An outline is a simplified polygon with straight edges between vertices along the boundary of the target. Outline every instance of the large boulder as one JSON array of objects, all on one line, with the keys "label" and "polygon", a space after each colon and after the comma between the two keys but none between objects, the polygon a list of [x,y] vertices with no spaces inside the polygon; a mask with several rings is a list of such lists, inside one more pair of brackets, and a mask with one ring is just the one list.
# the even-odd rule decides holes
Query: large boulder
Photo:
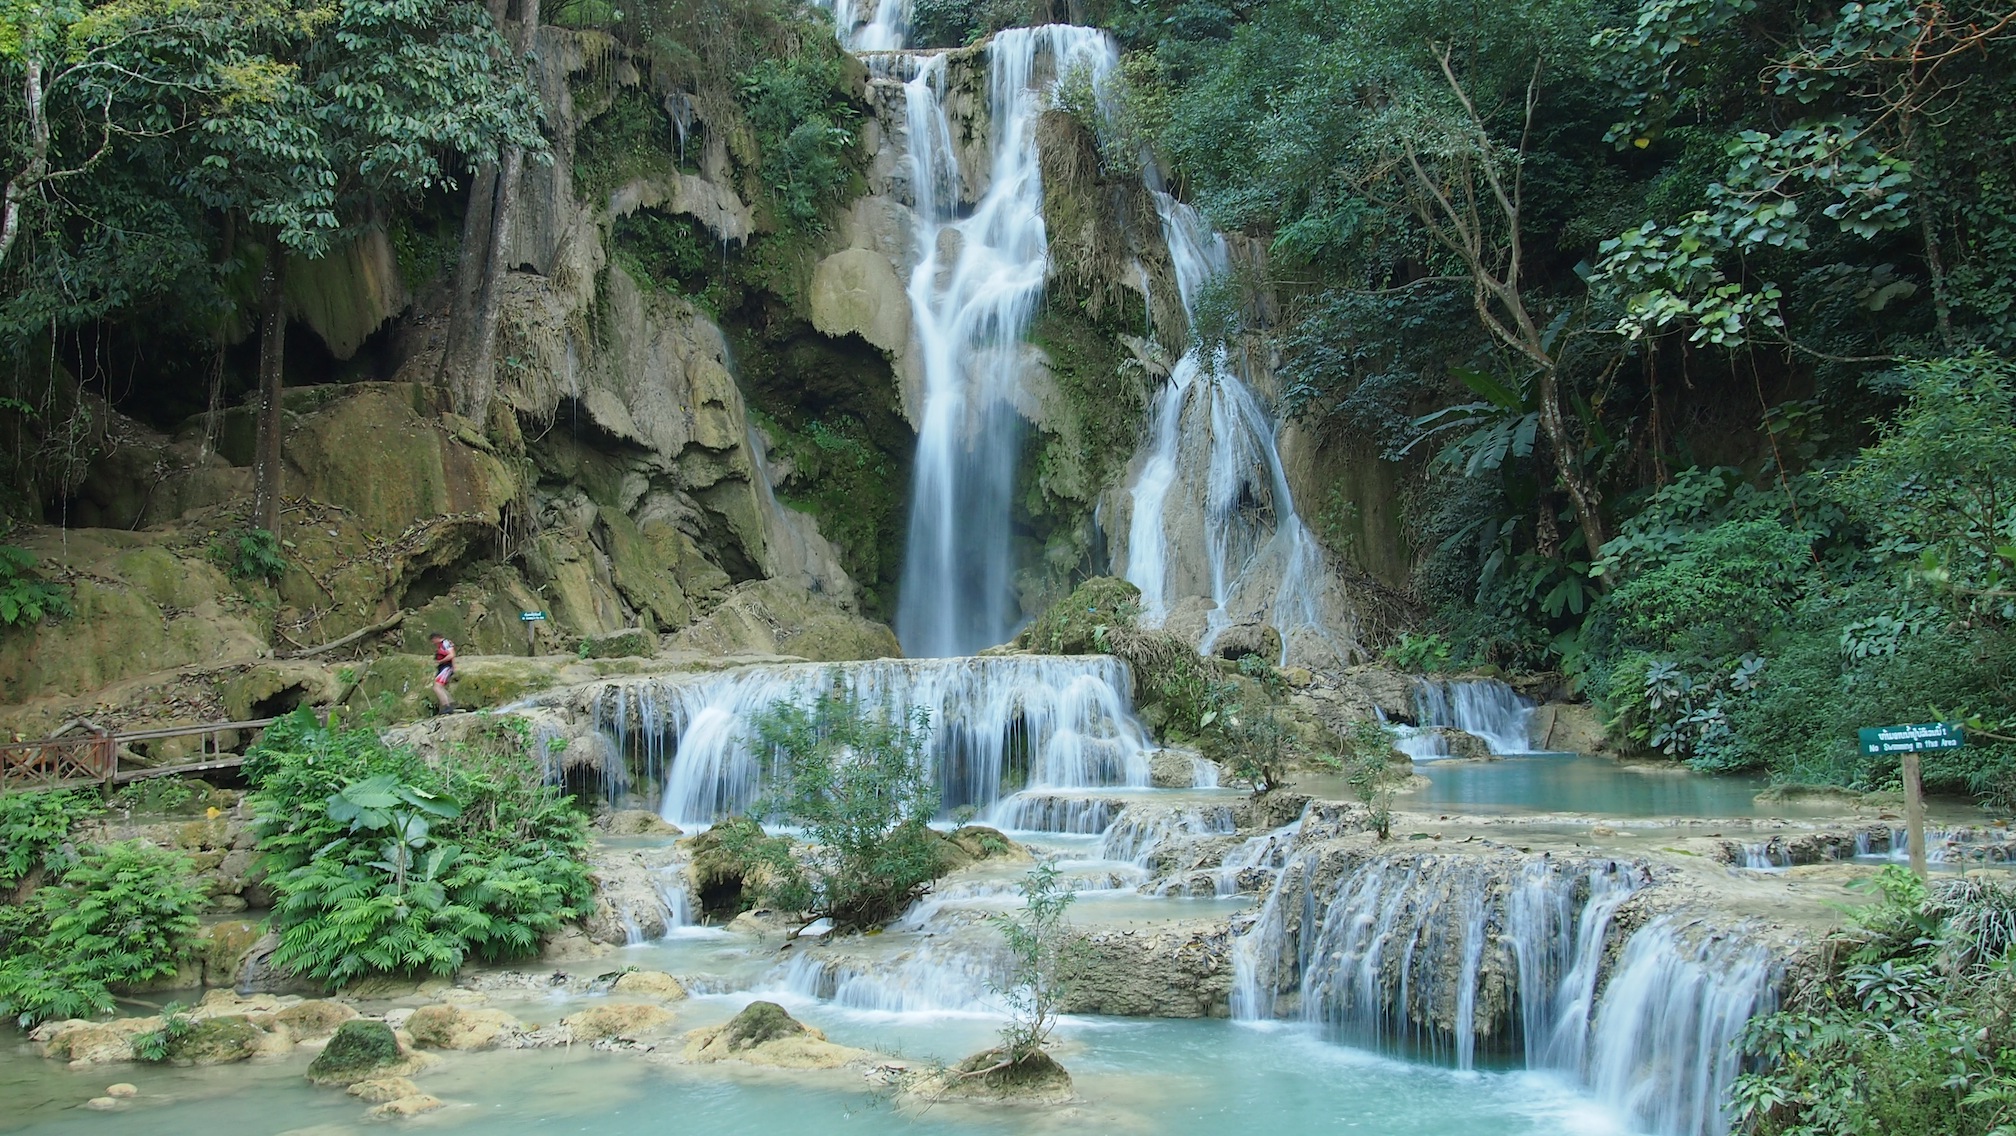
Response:
[{"label": "large boulder", "polygon": [[889,627],[849,612],[839,602],[778,580],[759,580],[736,586],[711,614],[671,637],[670,648],[713,656],[744,655],[784,655],[822,662],[901,657],[901,646]]},{"label": "large boulder", "polygon": [[401,1046],[391,1027],[382,1021],[358,1019],[343,1023],[306,1070],[309,1082],[319,1085],[343,1087],[364,1080],[410,1075],[419,1065]]},{"label": "large boulder", "polygon": [[424,1048],[454,1050],[482,1050],[496,1048],[524,1032],[521,1023],[503,1011],[438,1004],[419,1007],[406,1021],[404,1028],[415,1045]]},{"label": "large boulder", "polygon": [[662,1031],[673,1023],[676,1015],[660,1006],[640,1003],[618,1003],[593,1007],[565,1017],[560,1022],[574,1042],[591,1042],[615,1039],[633,1039]]},{"label": "large boulder", "polygon": [[822,333],[834,336],[857,334],[872,345],[892,353],[901,351],[909,344],[911,315],[907,293],[888,257],[864,248],[850,248],[825,257],[814,269],[808,299],[813,325]]}]

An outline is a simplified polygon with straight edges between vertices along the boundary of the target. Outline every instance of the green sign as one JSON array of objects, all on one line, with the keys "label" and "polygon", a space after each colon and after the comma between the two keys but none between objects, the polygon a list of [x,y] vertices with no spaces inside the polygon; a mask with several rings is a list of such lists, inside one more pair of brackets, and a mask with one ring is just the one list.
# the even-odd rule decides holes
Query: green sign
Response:
[{"label": "green sign", "polygon": [[1860,729],[1858,733],[1861,749],[1865,755],[1877,756],[1891,754],[1960,748],[1964,742],[1961,723],[1930,723],[1926,724],[1902,725]]},{"label": "green sign", "polygon": [[543,621],[548,618],[546,613],[542,611],[536,612],[521,612],[520,617],[521,621],[528,622]]}]

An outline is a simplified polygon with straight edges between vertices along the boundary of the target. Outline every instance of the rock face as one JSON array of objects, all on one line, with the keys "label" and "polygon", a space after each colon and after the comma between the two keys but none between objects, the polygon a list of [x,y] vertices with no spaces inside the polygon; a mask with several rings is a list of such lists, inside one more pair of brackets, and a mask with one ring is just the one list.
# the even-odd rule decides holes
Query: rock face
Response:
[{"label": "rock face", "polygon": [[1180,1018],[1221,1017],[1228,1015],[1232,976],[1228,931],[1222,922],[1184,928],[1148,931],[1097,931],[1084,937],[1086,948],[1076,971],[1067,1001],[1067,1012]]},{"label": "rock face", "polygon": [[829,597],[813,594],[774,579],[738,585],[710,614],[675,634],[670,641],[671,649],[712,656],[745,655],[789,656],[819,662],[902,657],[901,646],[888,626],[851,613]]},{"label": "rock face", "polygon": [[560,1024],[566,1028],[573,1040],[580,1042],[592,1042],[618,1038],[631,1039],[662,1031],[674,1022],[674,1014],[660,1006],[638,1003],[624,1003],[594,1007],[563,1018]]},{"label": "rock face", "polygon": [[827,1042],[823,1033],[799,1022],[774,1002],[754,1001],[724,1025],[689,1032],[681,1056],[686,1062],[706,1064],[727,1060],[788,1069],[831,1069],[865,1060],[870,1056],[864,1051]]}]

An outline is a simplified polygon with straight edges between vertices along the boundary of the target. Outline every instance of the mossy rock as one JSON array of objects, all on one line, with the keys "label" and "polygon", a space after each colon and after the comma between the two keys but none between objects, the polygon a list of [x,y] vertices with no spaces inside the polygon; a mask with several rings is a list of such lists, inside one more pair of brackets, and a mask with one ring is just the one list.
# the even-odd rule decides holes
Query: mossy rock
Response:
[{"label": "mossy rock", "polygon": [[1044,611],[1018,638],[1017,643],[1041,653],[1066,655],[1102,653],[1097,628],[1132,627],[1139,611],[1141,594],[1139,588],[1130,582],[1112,577],[1094,577],[1083,582],[1065,598]]},{"label": "mossy rock", "polygon": [[204,1066],[231,1063],[248,1059],[258,1051],[265,1033],[242,1015],[230,1015],[206,1019],[196,1023],[186,1032],[171,1040],[167,1049],[167,1059],[176,1064]]},{"label": "mossy rock", "polygon": [[963,1099],[1025,1104],[1061,1104],[1073,1097],[1072,1081],[1067,1071],[1045,1052],[1037,1049],[1009,1062],[1006,1052],[997,1048],[977,1053],[961,1061],[941,1078],[934,1078],[928,1092],[935,1099]]},{"label": "mossy rock", "polygon": [[328,1086],[344,1086],[379,1075],[405,1064],[406,1058],[392,1029],[380,1020],[352,1020],[341,1025],[309,1067],[305,1076],[314,1084]]},{"label": "mossy rock", "polygon": [[648,657],[655,653],[657,645],[657,636],[651,632],[639,627],[630,627],[599,635],[589,636],[582,641],[581,652],[583,658],[611,658]]},{"label": "mossy rock", "polygon": [[776,1003],[758,1000],[750,1003],[727,1024],[722,1037],[731,1051],[745,1050],[775,1040],[806,1032],[807,1028]]},{"label": "mossy rock", "polygon": [[257,920],[223,920],[206,928],[204,934],[192,944],[193,954],[200,963],[206,985],[215,987],[229,985],[235,978],[240,962],[262,935]]}]

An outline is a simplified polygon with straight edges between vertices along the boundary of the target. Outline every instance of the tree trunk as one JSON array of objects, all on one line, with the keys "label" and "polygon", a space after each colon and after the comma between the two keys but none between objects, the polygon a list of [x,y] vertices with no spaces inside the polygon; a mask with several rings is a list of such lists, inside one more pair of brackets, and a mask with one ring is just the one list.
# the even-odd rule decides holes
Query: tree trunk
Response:
[{"label": "tree trunk", "polygon": [[278,534],[282,484],[282,400],[286,315],[284,293],[286,251],[276,237],[269,237],[261,281],[261,336],[259,354],[259,386],[254,511],[254,526]]},{"label": "tree trunk", "polygon": [[1555,455],[1557,468],[1590,552],[1592,564],[1601,557],[1600,548],[1609,539],[1600,510],[1600,492],[1586,480],[1581,467],[1579,449],[1569,435],[1560,406],[1557,371],[1550,365],[1540,368],[1539,413],[1541,426]]},{"label": "tree trunk", "polygon": [[31,53],[24,60],[23,96],[26,106],[29,150],[28,159],[21,171],[9,179],[4,190],[4,205],[0,205],[0,263],[4,263],[18,235],[23,201],[47,176],[50,132],[45,112],[41,61]]},{"label": "tree trunk", "polygon": [[[487,422],[488,406],[495,389],[495,347],[500,318],[501,282],[506,272],[515,199],[523,167],[523,149],[508,147],[499,162],[483,166],[472,180],[459,253],[447,345],[440,372],[454,410],[482,425]],[[518,21],[507,23],[504,0],[490,0],[491,17],[511,44],[515,61],[522,60],[539,22],[540,0],[520,0]]]}]

